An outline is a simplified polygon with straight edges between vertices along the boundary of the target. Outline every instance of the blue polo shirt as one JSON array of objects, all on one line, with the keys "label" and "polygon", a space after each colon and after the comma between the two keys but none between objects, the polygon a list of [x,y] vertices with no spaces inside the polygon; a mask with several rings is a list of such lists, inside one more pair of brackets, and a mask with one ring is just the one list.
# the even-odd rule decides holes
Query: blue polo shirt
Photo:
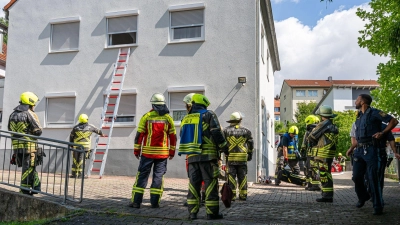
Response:
[{"label": "blue polo shirt", "polygon": [[359,110],[358,116],[355,123],[356,125],[356,138],[358,143],[364,143],[371,142],[372,140],[372,135],[383,130],[382,127],[382,122],[387,123],[393,118],[391,115],[387,114],[380,110],[370,107],[363,113]]}]

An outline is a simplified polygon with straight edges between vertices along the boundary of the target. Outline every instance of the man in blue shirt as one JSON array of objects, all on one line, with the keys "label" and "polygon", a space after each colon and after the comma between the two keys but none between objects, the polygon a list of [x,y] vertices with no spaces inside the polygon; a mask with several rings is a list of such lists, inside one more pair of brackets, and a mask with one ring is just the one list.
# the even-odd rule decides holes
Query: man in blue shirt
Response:
[{"label": "man in blue shirt", "polygon": [[[356,207],[360,208],[364,206],[365,202],[372,197],[374,210],[373,215],[381,215],[383,211],[383,205],[382,192],[380,184],[380,175],[379,170],[381,161],[379,153],[381,144],[380,143],[382,138],[395,127],[399,123],[396,119],[380,110],[370,107],[372,100],[371,96],[367,94],[360,94],[355,102],[356,107],[359,111],[356,121],[356,133],[357,147],[354,152],[353,176],[352,179],[355,184],[355,189],[358,199]],[[370,196],[364,183],[364,175],[367,174],[369,185],[372,196]],[[382,130],[382,122],[388,123],[386,128]]]}]

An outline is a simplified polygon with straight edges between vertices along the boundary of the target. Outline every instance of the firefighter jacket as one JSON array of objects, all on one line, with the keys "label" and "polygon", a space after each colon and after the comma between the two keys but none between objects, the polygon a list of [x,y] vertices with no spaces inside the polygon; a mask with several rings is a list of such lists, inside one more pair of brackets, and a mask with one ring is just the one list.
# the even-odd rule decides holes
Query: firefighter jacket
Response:
[{"label": "firefighter jacket", "polygon": [[220,158],[219,149],[224,149],[228,146],[225,138],[223,135],[222,130],[220,124],[216,115],[213,111],[205,109],[207,108],[202,105],[194,103],[189,114],[197,113],[203,110],[208,110],[202,115],[202,126],[201,147],[200,145],[201,150],[201,154],[188,154],[188,163],[196,162],[216,160]]},{"label": "firefighter jacket", "polygon": [[308,137],[308,141],[312,143],[314,143],[312,149],[312,155],[317,157],[326,158],[334,158],[336,151],[336,147],[338,139],[338,134],[339,132],[337,126],[333,124],[331,120],[327,118],[327,120],[320,122],[314,130],[313,128],[313,130]]},{"label": "firefighter jacket", "polygon": [[235,124],[225,128],[223,132],[227,141],[229,154],[228,157],[228,164],[237,165],[246,164],[248,159],[248,155],[250,155],[249,158],[251,158],[253,152],[254,144],[252,136],[250,130],[237,124]]},{"label": "firefighter jacket", "polygon": [[307,125],[302,144],[301,148],[302,152],[306,152],[307,157],[308,156],[312,156],[312,142],[308,141],[308,137],[311,132],[317,125],[315,124],[309,124],[311,125]]},{"label": "firefighter jacket", "polygon": [[200,110],[196,113],[187,114],[182,120],[181,123],[180,135],[179,156],[182,154],[201,154],[202,148],[201,149],[202,139],[202,132],[203,128],[202,123],[203,114],[208,110]]},{"label": "firefighter jacket", "polygon": [[[280,146],[283,151],[283,146],[286,146],[287,148],[287,158],[290,159],[296,159],[295,149],[296,151],[297,149],[297,143],[295,140],[295,138],[291,138],[289,134],[287,133],[285,133],[282,137],[282,139],[278,147],[279,148]],[[287,140],[284,140],[285,139]]]},{"label": "firefighter jacket", "polygon": [[171,156],[172,158],[175,154],[176,142],[176,132],[173,119],[168,113],[161,115],[155,110],[152,110],[142,116],[141,120],[140,120],[134,144],[134,151],[135,155],[139,155],[142,150],[142,155],[148,158],[159,159],[165,159]]},{"label": "firefighter jacket", "polygon": [[[22,104],[14,108],[14,112],[10,115],[8,123],[8,130],[19,133],[32,135],[39,136],[42,134],[42,128],[38,118],[34,111],[30,109],[28,105]],[[30,140],[26,142],[19,140],[12,140],[12,145],[14,150],[17,149],[24,149],[27,151],[24,153],[31,153],[36,152],[36,143],[33,141],[37,139],[18,135],[12,135],[12,137]]]},{"label": "firefighter jacket", "polygon": [[92,133],[97,133],[95,134],[101,135],[103,134],[101,130],[90,124],[86,123],[80,123],[74,127],[71,132],[70,135],[69,141],[74,143],[83,145],[86,151],[90,149],[91,149],[91,137]]}]

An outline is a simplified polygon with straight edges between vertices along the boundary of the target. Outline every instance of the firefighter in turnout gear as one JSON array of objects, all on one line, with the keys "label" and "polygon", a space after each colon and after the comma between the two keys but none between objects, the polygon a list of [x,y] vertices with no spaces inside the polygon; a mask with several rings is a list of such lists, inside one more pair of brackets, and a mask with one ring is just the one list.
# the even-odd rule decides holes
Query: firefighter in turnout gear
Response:
[{"label": "firefighter in turnout gear", "polygon": [[188,154],[189,172],[189,189],[187,199],[189,215],[189,219],[197,219],[197,214],[199,210],[200,191],[202,181],[204,180],[206,192],[205,205],[207,215],[207,219],[222,219],[223,215],[219,213],[219,204],[218,181],[219,171],[218,160],[220,156],[219,150],[224,153],[228,154],[227,143],[223,135],[221,127],[215,112],[206,109],[210,104],[209,100],[204,95],[198,94],[194,94],[192,98],[192,106],[188,114],[183,118],[181,125],[179,155],[184,154]]},{"label": "firefighter in turnout gear", "polygon": [[69,141],[74,143],[83,145],[85,153],[78,152],[76,151],[72,151],[73,160],[72,169],[72,173],[71,178],[81,178],[83,171],[83,163],[84,162],[83,158],[85,154],[85,159],[89,159],[91,152],[91,136],[93,132],[101,136],[104,136],[101,130],[92,125],[88,123],[88,116],[85,114],[81,114],[78,119],[78,124],[71,130]]},{"label": "firefighter in turnout gear", "polygon": [[307,141],[309,141],[313,147],[312,148],[314,159],[318,166],[319,170],[319,176],[321,184],[322,190],[322,197],[315,200],[318,202],[333,202],[334,189],[333,188],[333,180],[331,172],[331,168],[334,157],[336,153],[336,147],[338,139],[338,135],[339,131],[336,125],[333,124],[332,119],[338,115],[334,114],[330,106],[323,105],[317,110],[316,115],[321,116],[322,121],[312,130],[308,137]]},{"label": "firefighter in turnout gear", "polygon": [[227,165],[228,165],[228,174],[229,184],[233,192],[233,202],[236,198],[236,194],[237,184],[239,184],[239,200],[247,200],[247,161],[251,161],[253,152],[254,145],[252,136],[250,130],[240,125],[242,118],[241,114],[237,112],[232,113],[228,122],[231,126],[226,127],[223,132],[228,143],[228,149],[229,153]]},{"label": "firefighter in turnout gear", "polygon": [[283,135],[277,149],[278,151],[277,165],[275,175],[275,185],[279,185],[281,181],[280,180],[278,175],[280,171],[284,169],[284,165],[288,164],[291,169],[292,173],[295,175],[299,175],[300,173],[300,168],[298,164],[299,160],[296,156],[296,150],[298,153],[296,137],[298,134],[299,129],[295,126],[291,126],[288,131],[288,132]]},{"label": "firefighter in turnout gear", "polygon": [[165,103],[165,97],[159,93],[155,93],[151,98],[152,110],[143,115],[139,123],[134,143],[134,155],[138,160],[140,156],[140,162],[135,182],[132,189],[132,197],[129,206],[135,208],[140,208],[142,202],[145,189],[146,188],[151,169],[153,168],[153,174],[152,183],[150,189],[150,200],[152,208],[159,208],[159,204],[163,193],[163,177],[167,170],[167,159],[171,160],[175,156],[176,140],[176,132],[173,119],[169,114],[169,110]]},{"label": "firefighter in turnout gear", "polygon": [[[20,135],[12,135],[13,138],[23,139],[22,140],[12,139],[13,158],[15,158],[15,162],[13,161],[18,167],[22,167],[21,187],[37,191],[41,191],[41,183],[35,167],[42,161],[42,157],[45,157],[44,152],[39,149],[36,142],[36,139]],[[29,92],[23,92],[20,97],[20,105],[16,107],[11,115],[10,115],[8,123],[8,130],[19,133],[24,134],[39,136],[42,134],[42,129],[38,117],[34,111],[34,107],[39,100],[36,94]],[[21,193],[30,195],[38,193],[24,189],[20,189]]]},{"label": "firefighter in turnout gear", "polygon": [[308,115],[305,120],[306,126],[306,131],[303,140],[302,146],[302,150],[306,152],[307,159],[306,164],[306,180],[307,184],[305,190],[314,191],[321,191],[320,186],[321,184],[318,178],[318,167],[315,162],[312,153],[312,143],[307,140],[308,137],[311,132],[317,125],[320,121],[320,120],[317,116],[313,115]]}]

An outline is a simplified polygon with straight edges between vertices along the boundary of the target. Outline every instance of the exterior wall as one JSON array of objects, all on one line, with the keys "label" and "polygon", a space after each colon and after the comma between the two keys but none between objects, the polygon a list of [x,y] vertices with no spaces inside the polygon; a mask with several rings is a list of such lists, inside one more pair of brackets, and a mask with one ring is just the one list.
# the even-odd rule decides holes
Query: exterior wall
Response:
[{"label": "exterior wall", "polygon": [[[315,87],[299,88],[295,87],[297,88],[292,88],[293,96],[293,102],[291,114],[292,112],[292,114],[290,118],[292,118],[292,121],[295,121],[295,112],[296,112],[298,107],[297,106],[298,103],[305,102],[309,103],[310,102],[316,102],[318,103],[322,98],[324,94],[323,95],[323,90],[327,88]],[[299,90],[304,90],[305,92],[305,96],[303,97],[296,96],[296,91]],[[309,96],[308,93],[309,90],[317,90],[317,96]]]},{"label": "exterior wall", "polygon": [[332,99],[333,103],[333,109],[336,111],[343,111],[351,109],[355,109],[354,102],[352,99],[352,89],[350,88],[335,88],[331,91],[334,93],[334,98]]},{"label": "exterior wall", "polygon": [[280,102],[281,112],[280,114],[281,120],[284,124],[287,121],[291,121],[293,117],[291,114],[293,106],[292,101],[293,96],[292,95],[292,90],[290,86],[288,86],[286,82],[283,82],[282,89],[281,88]]},{"label": "exterior wall", "polygon": [[[10,20],[7,67],[8,73],[4,96],[4,115],[9,115],[18,103],[20,93],[33,90],[41,100],[35,110],[44,128],[43,137],[67,140],[72,126],[61,128],[46,127],[44,122],[46,106],[45,94],[55,92],[76,92],[75,119],[82,113],[89,114],[91,124],[99,125],[103,102],[103,92],[109,83],[113,65],[117,56],[118,49],[105,49],[106,35],[105,12],[123,11],[133,9],[139,9],[138,24],[138,46],[131,48],[131,56],[123,89],[137,89],[137,107],[135,125],[142,115],[152,108],[149,101],[151,95],[156,92],[162,92],[168,100],[167,88],[174,86],[205,86],[205,93],[211,101],[210,109],[215,111],[224,127],[229,125],[225,122],[233,111],[241,111],[247,116],[242,123],[257,137],[256,128],[261,126],[257,121],[261,105],[255,101],[255,91],[258,87],[255,69],[256,42],[254,40],[255,35],[256,1],[249,1],[245,4],[240,0],[232,0],[229,5],[222,1],[202,0],[205,4],[205,42],[168,44],[169,20],[168,6],[199,2],[195,0],[186,1],[180,0],[155,0],[151,1],[129,0],[119,0],[118,4],[108,1],[80,1],[76,0],[64,1],[54,4],[52,0],[44,0],[39,4],[34,1],[18,1],[10,10]],[[135,127],[115,127],[105,170],[105,174],[134,175],[139,162],[132,157],[133,142],[136,131]],[[50,26],[49,21],[53,19],[80,16],[79,52],[49,53]],[[177,156],[169,163],[167,177],[187,177],[184,167],[184,157]],[[260,94],[267,99],[273,99],[266,91],[273,87],[273,74],[270,68],[270,87]],[[236,78],[240,76],[247,76],[246,86],[239,85]],[[255,165],[249,166],[249,174],[254,173]],[[268,107],[272,116],[273,104],[268,103]],[[249,176],[249,181],[254,181],[254,176]],[[3,127],[9,122],[3,119]],[[242,12],[241,16],[237,16],[238,9]]]},{"label": "exterior wall", "polygon": [[[264,24],[262,19],[259,21],[259,51],[260,53],[258,57],[259,67],[260,91],[261,101],[258,107],[261,122],[259,125],[259,135],[257,151],[263,151],[259,153],[257,159],[257,163],[259,167],[257,176],[269,176],[274,175],[275,170],[276,154],[274,142],[275,137],[274,122],[274,101],[270,100],[274,98],[274,92],[272,91],[274,87],[274,73],[271,60],[270,52],[268,48],[267,37],[261,38],[263,31]],[[261,13],[260,13],[258,18],[262,18]]]}]

